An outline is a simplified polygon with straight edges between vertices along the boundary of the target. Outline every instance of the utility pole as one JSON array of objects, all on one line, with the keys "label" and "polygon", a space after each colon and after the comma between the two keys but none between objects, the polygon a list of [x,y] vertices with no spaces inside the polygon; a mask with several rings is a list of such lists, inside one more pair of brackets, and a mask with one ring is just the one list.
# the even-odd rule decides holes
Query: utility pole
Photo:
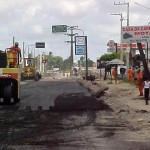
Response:
[{"label": "utility pole", "polygon": [[[70,41],[66,41],[66,42],[71,43],[71,47],[70,58],[70,70],[74,69],[73,68],[74,64],[73,51],[73,44],[74,42],[73,37],[77,34],[72,32],[78,28],[78,26],[68,26],[68,29],[66,30],[71,30],[71,33],[70,34],[66,34],[71,37],[71,40]],[[71,75],[72,75],[72,71],[71,70]]]},{"label": "utility pole", "polygon": [[15,37],[13,37],[13,47],[15,44]]},{"label": "utility pole", "polygon": [[[114,2],[114,5],[127,5],[127,26],[129,26],[129,2],[119,3],[121,2],[117,3]],[[127,48],[126,57],[126,68],[128,71],[129,67],[129,56],[130,46],[131,45],[127,44]]]},{"label": "utility pole", "polygon": [[[120,37],[120,60],[124,61],[123,60],[123,55],[122,42],[122,22],[123,20],[122,13],[113,13],[110,15],[120,15],[122,17],[120,18],[121,24]],[[116,47],[117,49],[117,44]]]},{"label": "utility pole", "polygon": [[23,62],[23,68],[25,66],[24,57],[24,53],[25,49],[24,49],[25,47],[25,43],[23,41],[23,50],[22,54]]},{"label": "utility pole", "polygon": [[118,4],[114,2],[114,5],[127,5],[127,26],[129,26],[129,2],[125,3],[127,2],[121,3],[119,2]]}]

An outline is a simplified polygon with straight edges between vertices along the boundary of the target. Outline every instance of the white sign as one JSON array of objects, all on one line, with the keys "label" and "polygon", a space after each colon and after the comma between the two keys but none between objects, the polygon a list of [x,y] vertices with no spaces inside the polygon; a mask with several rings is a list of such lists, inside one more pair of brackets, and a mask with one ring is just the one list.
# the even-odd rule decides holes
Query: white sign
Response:
[{"label": "white sign", "polygon": [[111,41],[108,41],[107,46],[111,47],[115,47],[115,42],[113,40],[109,40]]},{"label": "white sign", "polygon": [[107,52],[115,52],[116,51],[115,42],[113,40],[109,40],[107,44],[108,48],[107,47]]},{"label": "white sign", "polygon": [[76,39],[76,45],[85,45],[85,37],[83,36],[77,36]]},{"label": "white sign", "polygon": [[122,43],[139,43],[150,42],[150,26],[123,26],[122,29]]},{"label": "white sign", "polygon": [[116,48],[114,47],[109,47],[108,49],[107,47],[107,52],[115,52],[116,50]]}]

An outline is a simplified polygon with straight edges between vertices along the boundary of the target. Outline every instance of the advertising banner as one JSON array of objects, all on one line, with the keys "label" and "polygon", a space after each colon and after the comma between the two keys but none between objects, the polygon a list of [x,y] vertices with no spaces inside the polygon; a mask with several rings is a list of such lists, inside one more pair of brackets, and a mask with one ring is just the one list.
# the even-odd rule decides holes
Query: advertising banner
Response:
[{"label": "advertising banner", "polygon": [[123,26],[122,29],[122,43],[139,43],[150,42],[150,26]]}]

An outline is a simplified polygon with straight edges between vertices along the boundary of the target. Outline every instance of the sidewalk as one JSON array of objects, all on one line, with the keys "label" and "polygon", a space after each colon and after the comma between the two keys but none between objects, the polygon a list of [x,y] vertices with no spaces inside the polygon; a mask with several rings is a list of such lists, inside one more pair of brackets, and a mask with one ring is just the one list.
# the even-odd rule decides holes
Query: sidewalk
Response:
[{"label": "sidewalk", "polygon": [[[113,116],[117,118],[125,121],[130,133],[132,139],[136,138],[135,137],[144,139],[145,140],[149,140],[150,138],[150,134],[149,136],[150,130],[150,100],[148,105],[145,104],[144,96],[138,96],[139,94],[138,88],[133,84],[132,85],[128,84],[130,83],[120,82],[116,84],[115,83],[114,81],[113,84],[110,84],[110,80],[100,81],[96,81],[97,84],[93,84],[89,81],[82,80],[80,79],[83,84],[86,88],[91,89],[91,92],[96,91],[104,86],[106,86],[110,88],[106,91],[105,91],[104,95],[98,98],[99,100],[103,100],[105,104],[109,105],[112,109],[113,110],[112,112]],[[100,116],[100,115],[97,111],[98,116]]]},{"label": "sidewalk", "polygon": [[109,87],[109,92],[110,90],[111,94],[110,96],[114,97],[118,101],[122,102],[123,104],[128,106],[132,109],[137,110],[135,111],[140,110],[145,110],[149,112],[150,112],[150,102],[149,100],[149,105],[146,105],[145,102],[144,96],[139,96],[139,91],[134,84],[130,84],[126,82],[122,82],[115,84],[114,80],[113,83],[114,84],[108,84],[109,81],[101,81],[101,84],[103,84]]},{"label": "sidewalk", "polygon": [[[94,81],[97,83],[96,85],[91,83],[92,82],[88,81],[80,79],[84,86],[91,90],[93,91],[91,92],[96,92],[97,90],[103,86],[106,86],[110,88],[106,91],[106,92],[105,96],[101,98],[109,105],[112,105],[112,108],[113,106],[115,110],[117,108],[119,112],[119,109],[125,109],[125,107],[129,107],[131,110],[138,111],[144,110],[148,112],[150,112],[150,99],[149,101],[149,105],[146,105],[145,103],[144,96],[137,96],[139,95],[139,91],[134,84],[130,84],[127,82],[123,82],[125,81],[118,80],[116,84],[114,80],[113,79],[112,84],[110,80],[104,80],[98,81],[100,80]],[[108,99],[110,100],[107,100]]]}]

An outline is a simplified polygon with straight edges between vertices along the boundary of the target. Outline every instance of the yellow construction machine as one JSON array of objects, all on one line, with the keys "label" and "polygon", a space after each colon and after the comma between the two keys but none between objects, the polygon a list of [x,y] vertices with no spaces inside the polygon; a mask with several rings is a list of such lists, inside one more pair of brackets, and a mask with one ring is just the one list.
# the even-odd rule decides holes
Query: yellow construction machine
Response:
[{"label": "yellow construction machine", "polygon": [[[0,102],[2,102],[6,104],[8,104],[20,102],[20,86],[21,74],[20,62],[20,58],[19,54],[18,56],[14,58],[14,54],[12,53],[8,53],[8,47],[5,51],[0,50]],[[17,63],[14,67],[14,59]]]},{"label": "yellow construction machine", "polygon": [[24,58],[23,63],[24,61],[24,66],[21,74],[21,78],[22,80],[29,79],[34,79],[35,81],[39,81],[37,80],[41,79],[41,73],[40,75],[39,71],[36,70],[35,63],[35,58]]}]

